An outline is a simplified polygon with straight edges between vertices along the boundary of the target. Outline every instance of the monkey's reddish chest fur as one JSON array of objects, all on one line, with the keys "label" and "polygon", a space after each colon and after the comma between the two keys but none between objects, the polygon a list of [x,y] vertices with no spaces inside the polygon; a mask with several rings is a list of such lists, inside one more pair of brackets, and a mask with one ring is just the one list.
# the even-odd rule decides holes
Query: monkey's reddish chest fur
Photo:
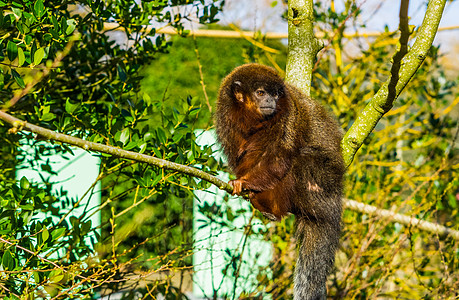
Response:
[{"label": "monkey's reddish chest fur", "polygon": [[289,198],[292,199],[293,181],[288,174],[291,168],[292,161],[290,157],[294,153],[285,149],[281,149],[277,143],[276,136],[282,134],[278,129],[273,127],[271,122],[277,122],[274,120],[269,120],[261,123],[256,129],[252,129],[249,136],[245,137],[235,134],[235,141],[234,145],[238,152],[235,164],[231,166],[238,180],[242,181],[242,187],[246,189],[250,190],[250,200],[253,206],[272,219],[280,220],[284,216],[291,210]]}]

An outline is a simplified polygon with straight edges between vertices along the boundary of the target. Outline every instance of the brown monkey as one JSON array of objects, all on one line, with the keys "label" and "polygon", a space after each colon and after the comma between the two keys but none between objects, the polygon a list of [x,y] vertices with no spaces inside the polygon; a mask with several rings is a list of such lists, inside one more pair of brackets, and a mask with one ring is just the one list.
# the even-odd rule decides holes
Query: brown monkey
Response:
[{"label": "brown monkey", "polygon": [[284,82],[274,69],[257,64],[247,64],[237,68],[224,79],[220,87],[215,116],[217,136],[228,159],[229,166],[238,178],[229,182],[234,187],[233,194],[248,192],[251,203],[266,216],[274,220],[279,220],[289,213],[295,214],[297,219],[297,236],[300,241],[299,255],[295,272],[294,294],[296,300],[326,298],[326,279],[333,265],[341,231],[342,195],[342,182],[345,169],[340,149],[342,134],[338,123],[317,103],[304,95],[296,88]]}]

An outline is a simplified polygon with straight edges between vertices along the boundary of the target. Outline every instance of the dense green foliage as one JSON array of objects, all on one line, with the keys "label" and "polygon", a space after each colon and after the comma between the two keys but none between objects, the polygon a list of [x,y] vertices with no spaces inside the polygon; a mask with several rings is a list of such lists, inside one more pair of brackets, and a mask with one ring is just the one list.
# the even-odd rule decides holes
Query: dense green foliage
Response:
[{"label": "dense green foliage", "polygon": [[[182,32],[184,17],[196,16],[203,23],[213,23],[223,1],[165,1],[65,2],[36,0],[0,2],[0,107],[28,122],[86,139],[200,168],[212,174],[226,168],[209,147],[197,147],[196,129],[212,129],[211,111],[221,78],[237,65],[255,61],[284,68],[286,49],[280,42],[267,42],[260,36],[257,41],[277,50],[278,55],[272,55],[250,41],[183,37],[168,38],[141,30],[140,26],[156,21],[172,25]],[[55,153],[74,159],[68,145],[40,141],[19,127],[10,129],[0,121],[0,257],[0,295],[6,299],[29,298],[94,298],[124,289],[126,300],[139,296],[152,299],[160,293],[170,299],[182,299],[188,288],[193,249],[193,191],[208,189],[209,184],[186,175],[96,153],[101,159],[99,179],[102,183],[101,225],[97,228],[88,218],[95,211],[87,210],[79,217],[62,218],[70,206],[76,210],[78,203],[63,191],[53,190],[54,182],[45,179],[52,171],[46,158]],[[458,78],[448,78],[439,62],[440,50],[433,46],[428,58],[391,110],[367,140],[348,171],[346,197],[458,229],[458,193],[457,104],[459,97]],[[335,299],[400,298],[450,299],[457,296],[459,277],[459,241],[369,215],[346,210],[344,214],[344,232],[335,270],[329,281],[329,295]],[[397,35],[386,32],[373,41],[355,41],[362,51],[348,56],[342,33],[346,27],[342,24],[359,13],[353,1],[348,1],[343,14],[318,5],[316,13],[318,26],[334,33],[326,36],[326,49],[319,57],[312,90],[313,97],[329,107],[346,130],[389,74],[390,60],[397,46]],[[215,286],[215,294],[227,297],[289,299],[292,291],[292,267],[295,259],[294,216],[273,225],[255,212],[255,219],[267,227],[236,226],[233,221],[247,210],[229,206],[226,197],[222,204],[200,205],[199,210],[206,217],[200,221],[202,226],[214,224],[271,242],[273,251],[272,263],[256,272],[257,285],[239,295],[223,295]],[[243,286],[248,279],[238,273],[244,249],[224,250],[228,262],[224,269],[224,277],[238,278],[233,287]],[[33,182],[24,177],[15,179],[15,168],[26,165],[42,170],[43,182]],[[27,84],[36,84],[16,103],[8,101]],[[116,22],[122,31],[104,31],[103,22]],[[26,156],[22,144],[35,145],[33,158]]]},{"label": "dense green foliage", "polygon": [[[140,88],[140,67],[148,63],[159,53],[166,52],[170,46],[164,35],[155,35],[154,29],[147,32],[140,27],[155,21],[175,27],[179,32],[183,32],[182,18],[197,17],[203,23],[213,23],[223,1],[152,1],[148,2],[120,1],[109,2],[99,1],[0,1],[0,59],[1,107],[26,121],[97,142],[153,155],[184,164],[207,164],[203,169],[208,170],[217,168],[208,151],[194,146],[193,122],[197,119],[199,109],[190,98],[169,109],[161,123],[148,123],[148,116],[162,113],[159,103],[144,102]],[[0,283],[0,294],[8,298],[25,297],[96,297],[95,290],[115,290],[125,282],[112,279],[122,277],[121,272],[130,273],[122,264],[126,255],[117,244],[149,217],[148,201],[154,203],[169,203],[171,213],[187,191],[172,185],[178,182],[197,189],[209,186],[204,182],[197,182],[186,176],[174,173],[165,174],[155,168],[103,156],[99,179],[119,175],[103,188],[107,197],[103,207],[113,213],[103,219],[100,237],[88,217],[94,212],[86,210],[80,217],[62,218],[68,211],[68,203],[74,204],[72,210],[78,208],[78,201],[67,197],[65,191],[55,191],[46,174],[52,172],[46,159],[50,154],[61,153],[72,159],[72,150],[66,145],[43,144],[35,140],[33,135],[22,132],[16,135],[2,125],[2,175],[0,183],[0,251],[2,259]],[[115,219],[128,211],[115,211],[117,200],[130,191],[135,183],[135,197],[138,223],[132,222],[123,227]],[[16,181],[14,174],[15,158],[31,167],[42,170],[42,183],[29,182],[25,176]],[[20,141],[37,147],[32,160],[22,161],[24,148],[18,146]],[[152,273],[158,268],[165,270],[179,266],[181,262],[173,263],[166,267],[157,260],[147,265]],[[113,195],[113,186],[125,183],[125,187],[121,195]],[[105,21],[114,24],[120,34],[104,29]],[[18,103],[12,95],[20,92],[25,87],[24,94]],[[155,287],[164,293],[165,286],[162,280]],[[169,195],[177,195],[177,201],[165,202]],[[175,234],[166,231],[167,225],[163,228],[157,227],[157,232]],[[96,240],[83,237],[95,234]],[[61,254],[59,258],[52,254],[59,250]],[[129,180],[123,179],[126,174]]]}]

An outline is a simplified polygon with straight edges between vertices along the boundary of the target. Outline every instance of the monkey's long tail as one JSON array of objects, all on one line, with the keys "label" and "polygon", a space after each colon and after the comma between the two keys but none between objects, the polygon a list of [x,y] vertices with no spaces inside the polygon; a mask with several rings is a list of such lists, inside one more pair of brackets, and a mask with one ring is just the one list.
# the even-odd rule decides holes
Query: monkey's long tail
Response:
[{"label": "monkey's long tail", "polygon": [[334,264],[335,253],[338,246],[341,229],[341,213],[338,217],[327,220],[311,220],[304,216],[297,216],[297,230],[296,235],[300,242],[299,253],[295,271],[294,286],[294,300],[319,300],[326,299],[326,280]]}]

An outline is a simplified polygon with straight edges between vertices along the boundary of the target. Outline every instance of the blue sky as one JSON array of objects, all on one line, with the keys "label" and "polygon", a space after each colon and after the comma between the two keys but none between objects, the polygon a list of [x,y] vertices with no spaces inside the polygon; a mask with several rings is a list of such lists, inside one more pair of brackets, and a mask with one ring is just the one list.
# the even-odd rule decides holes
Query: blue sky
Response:
[{"label": "blue sky", "polygon": [[[223,21],[235,23],[239,24],[246,29],[267,31],[286,32],[287,30],[286,24],[282,24],[280,13],[284,6],[278,3],[276,7],[271,7],[272,0],[255,0],[251,1],[241,0],[227,0],[223,16]],[[397,28],[398,24],[398,17],[400,4],[400,0],[357,0],[363,11],[360,21],[365,23],[369,30],[382,30],[386,24],[393,30]],[[447,3],[442,19],[441,26],[448,26],[459,25],[459,0]],[[410,24],[416,25],[420,25],[422,21],[426,7],[427,0],[411,0],[409,10]],[[342,0],[335,0],[335,6],[337,10],[342,10],[344,6]],[[330,4],[330,0],[323,1],[325,7]],[[375,10],[380,6],[379,10],[375,14]],[[276,1],[280,3],[283,1]]]},{"label": "blue sky", "polygon": [[[243,0],[227,0],[222,19],[223,23],[235,23],[244,29],[265,32],[269,31],[287,33],[287,23],[281,19],[280,15],[284,8],[282,4],[272,7],[273,0],[255,0],[251,1]],[[396,30],[399,24],[398,15],[399,17],[400,0],[358,0],[357,3],[362,6],[362,13],[358,20],[361,24],[365,24],[368,31],[382,31],[386,25],[392,30]],[[459,33],[459,29],[454,30],[444,31],[438,31],[434,44],[441,44],[441,51],[446,54],[446,58],[449,62],[449,66],[459,71]],[[440,25],[440,27],[453,26],[459,25],[459,0],[447,2]],[[426,8],[427,0],[411,0],[409,9],[410,23],[412,25],[419,26],[422,22]],[[338,11],[343,9],[343,0],[335,0],[335,6]],[[329,5],[330,0],[322,0],[324,6]],[[351,27],[348,31],[352,31]],[[279,0],[278,3],[283,3]]]}]

